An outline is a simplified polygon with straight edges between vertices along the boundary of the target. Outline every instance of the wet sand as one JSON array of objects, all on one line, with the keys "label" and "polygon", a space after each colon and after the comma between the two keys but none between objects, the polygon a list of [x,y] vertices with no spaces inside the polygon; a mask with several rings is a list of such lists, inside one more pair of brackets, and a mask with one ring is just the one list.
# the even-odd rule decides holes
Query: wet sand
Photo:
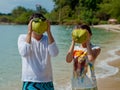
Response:
[{"label": "wet sand", "polygon": [[[120,90],[120,59],[113,61],[108,63],[108,64],[113,66],[119,68],[119,72],[117,74],[104,78],[98,79],[97,83],[98,81],[97,85],[98,83],[98,90]],[[120,24],[113,25],[111,24],[108,24],[104,25],[98,25],[92,26],[96,28],[100,28],[104,29],[108,31],[120,32]],[[119,51],[117,52],[115,53],[120,56],[120,51]]]},{"label": "wet sand", "polygon": [[[105,78],[99,79],[98,82],[98,90],[120,90],[120,71],[117,73],[118,74]],[[113,62],[109,63],[111,65],[119,68],[119,71],[120,69],[120,59],[118,60],[117,60]]]}]

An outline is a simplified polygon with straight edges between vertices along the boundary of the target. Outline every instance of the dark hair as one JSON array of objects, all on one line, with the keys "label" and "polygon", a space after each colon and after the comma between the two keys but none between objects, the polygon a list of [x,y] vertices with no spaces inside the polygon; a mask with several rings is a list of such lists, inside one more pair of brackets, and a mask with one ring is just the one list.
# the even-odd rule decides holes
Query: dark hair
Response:
[{"label": "dark hair", "polygon": [[47,20],[46,19],[42,14],[38,13],[34,13],[34,14],[30,16],[30,20],[36,18],[38,18],[42,20],[43,21]]},{"label": "dark hair", "polygon": [[76,28],[86,29],[89,33],[91,36],[92,34],[92,32],[89,26],[85,24],[81,25],[77,25]]}]

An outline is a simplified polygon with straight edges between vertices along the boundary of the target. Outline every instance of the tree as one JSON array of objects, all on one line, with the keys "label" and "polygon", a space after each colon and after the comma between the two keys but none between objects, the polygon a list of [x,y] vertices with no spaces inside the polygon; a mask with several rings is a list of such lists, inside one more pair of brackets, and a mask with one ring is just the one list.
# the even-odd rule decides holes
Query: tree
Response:
[{"label": "tree", "polygon": [[17,17],[21,15],[23,13],[27,11],[24,7],[20,6],[16,7],[16,8],[12,10],[12,16]]},{"label": "tree", "polygon": [[99,14],[100,18],[102,15],[102,19],[107,20],[110,18],[114,18],[119,20],[117,21],[120,21],[120,10],[119,12],[120,8],[120,5],[119,4],[120,0],[103,0],[103,3],[100,4],[100,9]]},{"label": "tree", "polygon": [[120,3],[119,5],[120,0],[111,0],[110,5],[109,9],[110,7],[109,12],[110,13],[112,17],[116,18],[120,16]]},{"label": "tree", "polygon": [[60,23],[62,19],[62,21],[66,21],[63,19],[73,19],[78,21],[82,20],[82,21],[92,23],[92,19],[90,18],[95,18],[95,13],[98,9],[99,10],[98,4],[100,4],[102,0],[53,0],[55,3],[55,7],[53,11],[60,13],[57,15],[59,15],[59,19]]},{"label": "tree", "polygon": [[34,13],[33,12],[32,10],[27,10],[27,12],[25,12],[20,15],[18,15],[20,16],[15,19],[14,20],[15,23],[20,24],[28,24],[30,16]]}]

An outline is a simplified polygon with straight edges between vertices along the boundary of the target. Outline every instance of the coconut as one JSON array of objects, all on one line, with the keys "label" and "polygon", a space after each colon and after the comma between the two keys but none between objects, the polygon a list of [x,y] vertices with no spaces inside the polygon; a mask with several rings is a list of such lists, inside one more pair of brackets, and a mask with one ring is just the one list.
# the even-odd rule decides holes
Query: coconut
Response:
[{"label": "coconut", "polygon": [[46,21],[42,21],[42,20],[38,18],[34,18],[32,22],[32,30],[34,31],[38,34],[43,34],[47,29],[48,25]]},{"label": "coconut", "polygon": [[72,36],[73,40],[77,43],[82,43],[86,41],[87,41],[88,37],[88,33],[87,30],[83,29],[74,29],[72,32]]}]

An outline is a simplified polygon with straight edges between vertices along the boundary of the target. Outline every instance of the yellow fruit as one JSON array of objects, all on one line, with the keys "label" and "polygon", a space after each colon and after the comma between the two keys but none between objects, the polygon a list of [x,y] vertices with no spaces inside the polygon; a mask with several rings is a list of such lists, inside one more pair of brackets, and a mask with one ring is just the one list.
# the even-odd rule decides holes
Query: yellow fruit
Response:
[{"label": "yellow fruit", "polygon": [[34,18],[36,19],[33,19],[32,26],[32,30],[36,32],[38,34],[43,34],[47,29],[48,25],[46,21],[42,21],[42,20],[38,18]]},{"label": "yellow fruit", "polygon": [[88,32],[84,29],[74,29],[72,32],[72,36],[73,40],[77,43],[81,43],[85,42],[88,38]]}]

